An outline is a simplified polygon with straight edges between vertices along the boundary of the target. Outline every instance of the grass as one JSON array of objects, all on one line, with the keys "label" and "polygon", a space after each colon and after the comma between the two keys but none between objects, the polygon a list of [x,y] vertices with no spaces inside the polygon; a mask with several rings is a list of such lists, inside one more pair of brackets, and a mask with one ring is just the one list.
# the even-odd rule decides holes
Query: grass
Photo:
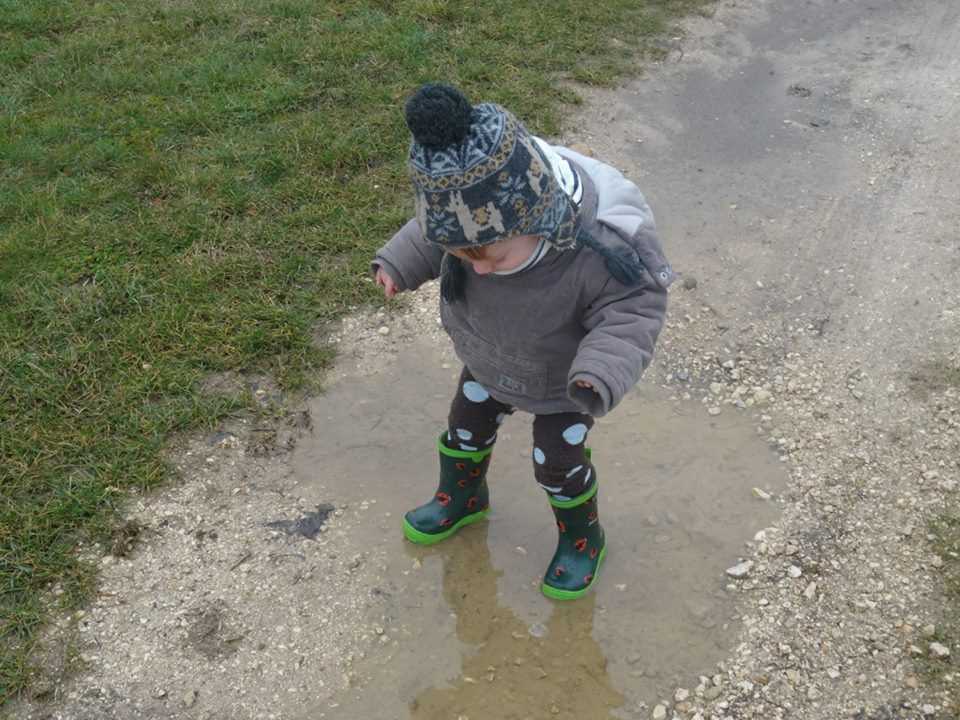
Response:
[{"label": "grass", "polygon": [[907,377],[908,386],[916,395],[925,397],[932,393],[939,394],[951,389],[960,391],[960,358],[949,358],[943,357],[925,362],[918,368],[909,373]]},{"label": "grass", "polygon": [[[960,515],[953,513],[945,513],[930,522],[928,528],[929,536],[932,540],[934,553],[942,560],[942,585],[944,597],[943,614],[932,636],[923,638],[922,653],[916,660],[917,670],[929,685],[943,685],[950,687],[956,683],[952,676],[960,671],[960,661],[957,650],[960,646]],[[928,647],[931,642],[937,642],[952,650],[949,658],[936,658]],[[960,706],[955,704],[946,709],[954,717],[960,718]]]},{"label": "grass", "polygon": [[419,83],[441,79],[461,86],[475,99],[505,103],[537,134],[554,134],[577,96],[568,80],[607,84],[638,71],[637,52],[645,38],[664,32],[671,18],[706,6],[704,0],[651,0],[541,3],[523,0],[458,3],[451,0],[330,0],[202,0],[131,3],[116,0],[0,0],[0,702],[27,687],[39,631],[55,611],[77,607],[89,596],[94,571],[77,556],[78,542],[106,540],[129,490],[152,487],[170,477],[160,452],[171,433],[204,427],[249,405],[244,398],[211,397],[199,388],[213,372],[269,373],[287,389],[314,382],[331,353],[312,344],[310,328],[375,295],[367,278],[369,257],[411,211],[403,163],[408,138],[400,113],[404,100]]}]

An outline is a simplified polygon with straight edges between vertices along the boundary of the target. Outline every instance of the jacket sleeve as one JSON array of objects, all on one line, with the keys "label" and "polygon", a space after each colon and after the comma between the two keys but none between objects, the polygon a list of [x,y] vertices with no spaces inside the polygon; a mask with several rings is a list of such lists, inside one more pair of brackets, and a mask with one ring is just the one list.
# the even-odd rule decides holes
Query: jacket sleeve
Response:
[{"label": "jacket sleeve", "polygon": [[[594,418],[603,416],[615,407],[640,378],[653,357],[655,343],[666,317],[667,290],[645,272],[645,282],[638,286],[627,287],[610,278],[597,298],[586,309],[581,320],[588,332],[580,342],[568,376],[568,396]],[[577,385],[577,381],[585,381],[593,386],[597,392]]]},{"label": "jacket sleeve", "polygon": [[412,219],[401,228],[388,242],[377,251],[376,258],[370,263],[373,271],[380,267],[392,278],[400,291],[412,291],[424,283],[439,276],[441,263],[444,252],[441,248],[430,245],[424,241],[417,219]]}]

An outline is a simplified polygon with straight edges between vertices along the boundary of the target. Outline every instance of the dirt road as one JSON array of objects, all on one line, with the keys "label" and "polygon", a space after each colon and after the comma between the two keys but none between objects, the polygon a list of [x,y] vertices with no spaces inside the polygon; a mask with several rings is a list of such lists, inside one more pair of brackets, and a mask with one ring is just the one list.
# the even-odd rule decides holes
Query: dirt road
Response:
[{"label": "dirt road", "polygon": [[[714,17],[691,22],[687,36],[665,41],[666,59],[628,87],[595,92],[563,141],[587,144],[639,182],[653,207],[672,262],[680,273],[657,359],[641,386],[592,433],[603,483],[601,502],[612,545],[597,592],[582,603],[554,605],[537,594],[538,575],[550,554],[549,514],[529,475],[528,428],[518,419],[498,446],[493,514],[439,549],[411,548],[399,536],[399,517],[429,487],[432,447],[458,369],[435,320],[435,287],[385,313],[359,312],[334,331],[342,358],[323,395],[293,409],[280,429],[237,421],[177,451],[185,482],[176,489],[141,499],[130,511],[145,529],[143,543],[127,558],[106,557],[99,599],[54,633],[81,653],[81,673],[61,682],[53,654],[49,680],[10,714],[15,718],[578,718],[955,718],[960,674],[956,601],[944,598],[944,563],[933,551],[927,523],[944,511],[958,512],[960,292],[960,6],[950,0],[721,2]],[[274,391],[262,382],[256,389],[268,401]]]},{"label": "dirt road", "polygon": [[[768,381],[777,396],[763,434],[787,452],[791,479],[778,532],[759,537],[754,546],[756,587],[745,590],[740,643],[727,664],[726,708],[710,708],[704,716],[824,718],[955,717],[957,697],[925,686],[920,668],[936,667],[944,688],[957,687],[956,645],[949,660],[930,641],[944,632],[943,618],[958,611],[942,596],[938,558],[932,557],[925,528],[944,506],[956,513],[958,469],[956,366],[960,335],[960,250],[956,175],[960,130],[954,120],[960,103],[960,8],[951,3],[768,2],[725,6],[714,21],[704,21],[660,69],[627,91],[596,96],[583,128],[603,156],[616,157],[644,184],[678,267],[697,281],[696,291],[674,293],[674,324],[659,372],[676,376],[688,364],[698,365],[727,398]],[[703,355],[737,356],[750,362],[739,379],[711,370]]]}]

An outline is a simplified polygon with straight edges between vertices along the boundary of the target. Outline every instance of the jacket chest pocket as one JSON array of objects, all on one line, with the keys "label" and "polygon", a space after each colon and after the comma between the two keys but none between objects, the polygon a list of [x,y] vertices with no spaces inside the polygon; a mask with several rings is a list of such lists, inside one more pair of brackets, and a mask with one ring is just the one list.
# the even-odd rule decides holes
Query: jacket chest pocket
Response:
[{"label": "jacket chest pocket", "polygon": [[497,351],[495,347],[476,336],[458,328],[450,333],[458,356],[467,366],[478,382],[503,394],[539,400],[546,398],[548,386],[548,368],[546,363],[527,359]]}]

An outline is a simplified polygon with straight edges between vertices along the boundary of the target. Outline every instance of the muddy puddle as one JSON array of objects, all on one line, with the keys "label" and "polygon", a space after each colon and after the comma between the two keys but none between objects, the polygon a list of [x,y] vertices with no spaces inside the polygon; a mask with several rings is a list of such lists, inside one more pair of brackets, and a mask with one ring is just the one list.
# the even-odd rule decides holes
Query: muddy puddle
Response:
[{"label": "muddy puddle", "polygon": [[347,505],[340,521],[365,542],[364,567],[370,574],[370,645],[350,668],[352,687],[332,705],[303,708],[303,717],[436,720],[555,718],[626,718],[673,695],[676,687],[694,688],[698,675],[711,674],[733,641],[735,591],[726,590],[725,569],[736,563],[744,542],[776,519],[775,504],[754,498],[750,489],[761,486],[776,495],[785,482],[785,470],[745,416],[731,409],[714,418],[695,402],[672,399],[670,391],[643,382],[610,417],[599,420],[589,437],[600,480],[600,508],[609,546],[596,591],[581,601],[560,603],[543,598],[537,587],[556,544],[552,513],[532,474],[530,419],[519,412],[504,424],[489,473],[492,513],[446,542],[427,548],[411,545],[400,532],[404,511],[430,498],[435,486],[437,438],[459,370],[455,359],[423,344],[402,350],[387,368],[366,376],[347,375],[332,381],[313,407],[314,432],[301,440],[293,458],[300,491],[309,502]]}]

